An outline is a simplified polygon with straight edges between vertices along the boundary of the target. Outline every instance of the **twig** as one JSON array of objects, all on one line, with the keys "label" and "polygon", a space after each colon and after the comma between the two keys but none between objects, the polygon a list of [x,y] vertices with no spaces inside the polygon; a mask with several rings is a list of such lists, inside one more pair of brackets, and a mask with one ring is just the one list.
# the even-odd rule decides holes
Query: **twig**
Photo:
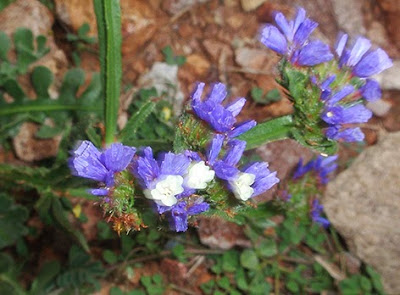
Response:
[{"label": "twig", "polygon": [[192,291],[178,286],[173,284],[170,284],[169,287],[175,290],[180,292],[182,294],[194,295],[198,295],[201,293],[196,293]]},{"label": "twig", "polygon": [[185,277],[189,277],[200,265],[204,262],[205,258],[204,256],[198,256],[196,257],[197,261],[194,264],[185,275]]},{"label": "twig", "polygon": [[323,267],[331,276],[333,278],[338,281],[341,281],[346,278],[346,275],[343,273],[341,271],[335,264],[330,263],[323,258],[322,256],[316,255],[314,257],[315,261]]}]

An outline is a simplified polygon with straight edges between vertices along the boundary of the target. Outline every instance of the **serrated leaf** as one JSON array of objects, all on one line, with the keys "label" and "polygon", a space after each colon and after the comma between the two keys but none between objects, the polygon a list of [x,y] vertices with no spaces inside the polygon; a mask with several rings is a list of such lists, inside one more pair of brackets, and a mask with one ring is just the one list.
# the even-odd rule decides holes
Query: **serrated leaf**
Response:
[{"label": "serrated leaf", "polygon": [[246,149],[252,149],[273,141],[289,138],[291,133],[292,125],[292,116],[289,115],[281,117],[259,124],[245,133],[239,136],[238,139],[243,140],[247,142]]},{"label": "serrated leaf", "polygon": [[79,243],[86,252],[90,252],[89,247],[85,238],[83,234],[79,231],[73,228],[71,224],[70,224],[66,215],[67,213],[62,207],[60,200],[56,197],[55,196],[52,200],[52,204],[51,209],[55,220],[60,224],[62,228],[71,234]]},{"label": "serrated leaf", "polygon": [[40,98],[48,98],[49,96],[48,90],[53,81],[53,75],[51,71],[46,67],[42,66],[37,66],[39,67],[35,67],[32,73],[31,78],[32,84],[39,99]]},{"label": "serrated leaf", "polygon": [[245,268],[252,270],[257,270],[259,267],[259,260],[254,250],[246,249],[241,253],[240,258],[240,264]]},{"label": "serrated leaf", "polygon": [[138,129],[145,121],[155,108],[157,104],[155,102],[149,101],[145,103],[144,103],[136,113],[131,116],[123,130],[122,130],[120,134],[119,139],[122,143],[126,143],[130,138],[134,136]]},{"label": "serrated leaf", "polygon": [[[1,31],[0,34],[0,58],[3,60],[8,60],[8,53],[11,47],[11,43],[10,39],[7,35],[7,34]],[[1,4],[0,6],[1,7]],[[1,8],[0,9],[1,11]]]}]

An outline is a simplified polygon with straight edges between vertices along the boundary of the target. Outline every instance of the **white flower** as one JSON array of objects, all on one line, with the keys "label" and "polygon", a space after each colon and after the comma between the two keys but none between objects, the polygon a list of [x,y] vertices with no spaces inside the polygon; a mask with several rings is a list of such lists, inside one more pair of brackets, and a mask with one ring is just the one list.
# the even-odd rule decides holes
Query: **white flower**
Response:
[{"label": "white flower", "polygon": [[237,177],[233,180],[229,182],[232,188],[232,190],[236,198],[245,201],[249,199],[253,194],[254,190],[251,186],[254,183],[255,179],[255,175],[253,174],[240,172]]},{"label": "white flower", "polygon": [[184,190],[182,186],[183,182],[183,177],[179,175],[169,175],[164,179],[158,181],[153,189],[148,189],[144,190],[144,194],[146,198],[154,200],[158,204],[164,206],[171,206],[177,203],[177,200],[175,196],[183,192]]},{"label": "white flower", "polygon": [[204,161],[199,161],[201,162],[192,162],[189,167],[186,175],[184,180],[185,184],[188,188],[197,189],[204,189],[207,187],[207,183],[213,180],[215,175],[215,171],[211,170],[209,166],[206,166]]}]

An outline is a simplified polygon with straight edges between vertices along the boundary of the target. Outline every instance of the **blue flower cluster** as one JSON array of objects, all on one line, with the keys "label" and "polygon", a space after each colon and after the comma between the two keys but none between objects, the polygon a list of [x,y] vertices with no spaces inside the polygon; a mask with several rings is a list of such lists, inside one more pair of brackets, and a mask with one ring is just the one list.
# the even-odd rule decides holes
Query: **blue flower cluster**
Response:
[{"label": "blue flower cluster", "polygon": [[[322,104],[320,118],[326,125],[324,133],[327,138],[332,140],[352,142],[364,140],[364,135],[360,128],[350,126],[354,124],[365,123],[372,117],[372,112],[363,105],[364,101],[375,101],[381,97],[381,92],[378,82],[370,78],[370,77],[383,71],[392,66],[392,61],[381,48],[371,50],[371,43],[367,38],[359,37],[351,48],[346,48],[348,34],[341,34],[335,45],[333,54],[328,46],[317,40],[309,40],[311,34],[318,24],[306,17],[306,11],[300,7],[294,20],[288,21],[282,13],[278,12],[275,16],[276,26],[268,24],[261,30],[260,41],[269,48],[282,55],[284,59],[288,61],[293,68],[310,76],[310,81],[319,91]],[[324,64],[320,71],[317,65]],[[307,67],[314,67],[311,72]]]},{"label": "blue flower cluster", "polygon": [[69,163],[74,175],[95,180],[101,183],[101,188],[91,190],[92,195],[103,196],[106,202],[113,203],[113,193],[119,185],[116,175],[126,170],[133,179],[133,187],[142,192],[128,197],[132,198],[144,198],[152,201],[153,206],[158,213],[164,215],[169,221],[171,228],[179,232],[187,230],[189,217],[209,210],[211,205],[208,199],[207,189],[212,183],[220,182],[230,195],[240,201],[245,201],[266,191],[279,181],[275,172],[269,171],[267,163],[261,162],[253,163],[239,169],[238,164],[245,150],[246,142],[234,138],[255,126],[255,120],[237,124],[236,118],[245,103],[245,99],[241,98],[230,104],[222,104],[227,94],[225,85],[219,83],[214,85],[209,94],[203,101],[201,97],[205,83],[199,83],[192,97],[192,108],[196,116],[207,123],[211,136],[211,140],[205,148],[197,151],[185,150],[180,153],[165,152],[160,154],[155,158],[151,147],[141,147],[137,153],[135,148],[116,143],[101,152],[88,141],[84,141],[73,151]]},{"label": "blue flower cluster", "polygon": [[314,199],[312,203],[311,211],[310,213],[312,221],[319,224],[325,228],[329,227],[330,223],[329,220],[321,216],[323,209],[323,205],[320,204],[318,199]]},{"label": "blue flower cluster", "polygon": [[303,161],[301,158],[293,175],[293,179],[299,179],[307,173],[312,172],[316,173],[316,175],[321,184],[327,184],[329,181],[329,175],[336,170],[338,166],[336,162],[338,157],[337,155],[326,157],[319,155],[316,159],[309,161],[307,164],[303,165]]}]

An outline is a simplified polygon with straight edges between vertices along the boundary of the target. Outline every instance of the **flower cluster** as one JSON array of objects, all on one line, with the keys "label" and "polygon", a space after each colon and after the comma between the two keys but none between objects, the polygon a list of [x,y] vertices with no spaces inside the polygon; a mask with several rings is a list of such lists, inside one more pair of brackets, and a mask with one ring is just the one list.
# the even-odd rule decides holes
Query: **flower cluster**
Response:
[{"label": "flower cluster", "polygon": [[324,147],[332,145],[334,141],[344,141],[351,142],[364,140],[364,135],[360,128],[352,125],[367,122],[372,116],[372,112],[364,106],[365,102],[378,100],[381,96],[381,91],[378,83],[370,77],[383,71],[392,66],[392,61],[381,48],[371,50],[371,42],[365,38],[359,37],[351,48],[347,48],[348,35],[341,34],[332,50],[320,41],[310,39],[311,34],[318,24],[306,17],[305,9],[299,8],[296,17],[289,22],[281,12],[275,14],[276,26],[269,24],[263,27],[260,36],[260,41],[269,48],[283,56],[280,68],[282,78],[280,82],[282,86],[288,89],[295,108],[294,119],[297,128],[296,139],[310,147]]},{"label": "flower cluster", "polygon": [[[109,212],[122,215],[131,212],[129,220],[135,220],[137,230],[142,206],[150,208],[169,221],[170,227],[177,232],[186,231],[191,217],[214,208],[221,210],[230,210],[230,206],[235,206],[266,191],[279,181],[275,172],[269,171],[267,163],[261,162],[251,163],[242,167],[239,164],[247,143],[235,138],[255,126],[255,121],[236,123],[236,117],[246,102],[243,97],[229,104],[224,103],[227,93],[225,85],[218,83],[213,86],[209,94],[205,99],[201,98],[205,83],[200,83],[194,92],[191,104],[198,133],[192,138],[205,137],[197,142],[205,145],[192,145],[187,137],[174,152],[161,152],[156,158],[151,147],[134,148],[115,143],[103,151],[99,151],[90,141],[84,141],[73,151],[70,160],[70,166],[73,173],[78,176],[95,180],[100,183],[100,188],[89,191],[94,195],[102,196]],[[182,116],[179,126],[191,126],[194,118]],[[130,227],[124,223],[123,228]],[[177,133],[182,132],[178,127]],[[118,212],[114,213],[117,206]]]},{"label": "flower cluster", "polygon": [[338,166],[336,162],[338,157],[337,155],[326,157],[320,155],[315,159],[308,162],[307,164],[303,165],[303,161],[301,158],[293,175],[293,179],[298,179],[306,174],[306,173],[313,172],[315,173],[320,183],[326,185],[329,181],[329,175],[336,170]]},{"label": "flower cluster", "polygon": [[313,222],[317,223],[326,228],[330,225],[330,224],[329,220],[321,216],[322,210],[323,210],[323,206],[319,203],[318,199],[314,199],[312,203],[311,210],[310,214],[313,221]]}]

